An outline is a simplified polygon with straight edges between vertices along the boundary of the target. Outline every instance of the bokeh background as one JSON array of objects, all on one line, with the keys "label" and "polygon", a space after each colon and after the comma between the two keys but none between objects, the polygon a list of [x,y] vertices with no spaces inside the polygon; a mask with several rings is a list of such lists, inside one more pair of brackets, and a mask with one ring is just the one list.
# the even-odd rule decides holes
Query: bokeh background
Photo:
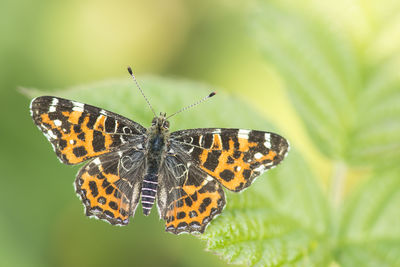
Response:
[{"label": "bokeh background", "polygon": [[[29,99],[18,91],[18,87],[34,87],[49,91],[115,77],[127,77],[126,66],[131,65],[139,78],[146,74],[183,78],[202,82],[236,95],[252,105],[261,115],[276,125],[282,135],[286,136],[320,177],[318,182],[323,191],[329,191],[332,163],[313,143],[288,96],[284,79],[273,61],[269,62],[261,53],[250,26],[254,11],[258,9],[258,1],[231,1],[225,0],[209,1],[161,0],[139,1],[93,1],[3,0],[0,4],[0,127],[0,266],[226,266],[225,262],[212,253],[205,252],[205,242],[188,235],[175,236],[164,232],[162,224],[155,211],[148,219],[138,213],[133,224],[120,228],[86,218],[82,212],[83,207],[73,191],[72,183],[78,168],[59,164],[46,140],[33,124],[28,111]],[[351,40],[357,55],[370,53],[371,62],[398,55],[400,40],[400,4],[395,1],[327,1],[287,1],[280,2],[280,8],[286,11],[289,19],[292,12],[323,21],[333,29],[346,35]],[[342,189],[344,194],[359,183],[364,169],[355,171]]]}]

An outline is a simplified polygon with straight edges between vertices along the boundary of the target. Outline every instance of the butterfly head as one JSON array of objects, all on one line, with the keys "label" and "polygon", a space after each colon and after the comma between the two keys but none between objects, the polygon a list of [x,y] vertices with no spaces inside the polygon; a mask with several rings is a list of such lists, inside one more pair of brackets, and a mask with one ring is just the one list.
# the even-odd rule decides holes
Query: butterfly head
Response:
[{"label": "butterfly head", "polygon": [[161,114],[157,117],[154,117],[152,121],[152,125],[151,128],[157,131],[162,132],[166,132],[169,130],[169,126],[170,126],[169,122],[166,118],[166,113],[159,113]]}]

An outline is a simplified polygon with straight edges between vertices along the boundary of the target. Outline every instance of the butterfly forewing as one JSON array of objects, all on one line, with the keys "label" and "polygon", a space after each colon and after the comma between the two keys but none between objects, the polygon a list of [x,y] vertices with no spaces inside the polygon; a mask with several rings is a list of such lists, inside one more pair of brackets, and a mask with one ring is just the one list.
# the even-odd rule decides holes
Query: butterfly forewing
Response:
[{"label": "butterfly forewing", "polygon": [[286,155],[289,146],[286,140],[282,137],[276,134],[262,131],[235,129],[193,129],[189,130],[178,131],[171,134],[171,147],[179,152],[183,155],[185,154],[192,163],[197,166],[203,171],[217,180],[226,188],[233,191],[240,191],[249,186],[253,180],[264,172],[280,163]]},{"label": "butterfly forewing", "polygon": [[90,105],[55,97],[47,96],[43,96],[32,99],[31,106],[31,114],[35,123],[51,143],[58,157],[63,163],[70,164],[77,164],[89,159],[109,152],[117,149],[122,145],[133,141],[138,138],[141,138],[146,131],[144,127],[132,121],[117,114]]}]

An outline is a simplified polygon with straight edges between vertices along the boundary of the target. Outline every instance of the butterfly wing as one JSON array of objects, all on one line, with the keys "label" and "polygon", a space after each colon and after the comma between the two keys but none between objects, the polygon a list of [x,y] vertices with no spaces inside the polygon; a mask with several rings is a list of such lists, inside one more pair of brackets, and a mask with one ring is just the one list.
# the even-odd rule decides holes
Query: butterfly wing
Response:
[{"label": "butterfly wing", "polygon": [[77,164],[94,157],[110,152],[126,143],[134,143],[141,144],[140,140],[146,132],[146,129],[140,125],[126,118],[114,113],[89,105],[51,96],[41,96],[32,100],[30,108],[32,117],[35,123],[51,143],[60,161],[66,164]]},{"label": "butterfly wing", "polygon": [[84,204],[87,216],[93,216],[106,221],[114,225],[124,225],[128,224],[130,216],[134,216],[135,211],[139,201],[144,170],[144,153],[138,150],[130,149],[128,150],[109,153],[101,156],[91,161],[80,170],[77,176],[75,183],[76,192]]},{"label": "butterfly wing", "polygon": [[171,133],[170,138],[170,150],[182,155],[188,161],[197,166],[205,173],[216,179],[225,187],[230,190],[238,192],[249,186],[254,180],[257,177],[267,170],[279,164],[285,157],[289,149],[289,145],[286,139],[274,133],[253,130],[231,129],[210,129],[195,129],[179,131]]},{"label": "butterfly wing", "polygon": [[221,185],[205,173],[193,166],[187,165],[177,155],[171,156],[166,156],[165,163],[161,169],[157,196],[159,212],[162,219],[166,220],[166,231],[178,234],[184,232],[195,233],[193,232],[203,233],[209,222],[222,211],[225,205],[225,196]]}]

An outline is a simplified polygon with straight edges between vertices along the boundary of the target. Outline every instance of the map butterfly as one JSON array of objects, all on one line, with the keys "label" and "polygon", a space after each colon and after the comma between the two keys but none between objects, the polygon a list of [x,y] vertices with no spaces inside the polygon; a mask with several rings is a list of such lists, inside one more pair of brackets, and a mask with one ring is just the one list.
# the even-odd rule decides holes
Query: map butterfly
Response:
[{"label": "map butterfly", "polygon": [[[150,127],[146,129],[138,123],[112,112],[86,104],[51,96],[41,96],[32,100],[30,108],[33,120],[50,142],[60,161],[66,164],[77,164],[88,161],[79,171],[74,184],[76,192],[84,204],[86,215],[96,217],[115,225],[126,225],[134,215],[140,199],[144,215],[149,215],[152,207],[156,202],[160,217],[166,221],[166,231],[178,234],[183,232],[196,233],[203,233],[206,227],[215,216],[221,213],[226,203],[223,187],[234,192],[239,192],[248,187],[259,175],[280,163],[287,154],[289,147],[287,140],[277,134],[262,131],[238,129],[206,128],[183,130],[170,133],[168,118],[165,113],[155,116]],[[203,100],[214,95],[214,92]],[[132,70],[128,69],[133,78]],[[138,86],[144,97],[143,90]]]}]

